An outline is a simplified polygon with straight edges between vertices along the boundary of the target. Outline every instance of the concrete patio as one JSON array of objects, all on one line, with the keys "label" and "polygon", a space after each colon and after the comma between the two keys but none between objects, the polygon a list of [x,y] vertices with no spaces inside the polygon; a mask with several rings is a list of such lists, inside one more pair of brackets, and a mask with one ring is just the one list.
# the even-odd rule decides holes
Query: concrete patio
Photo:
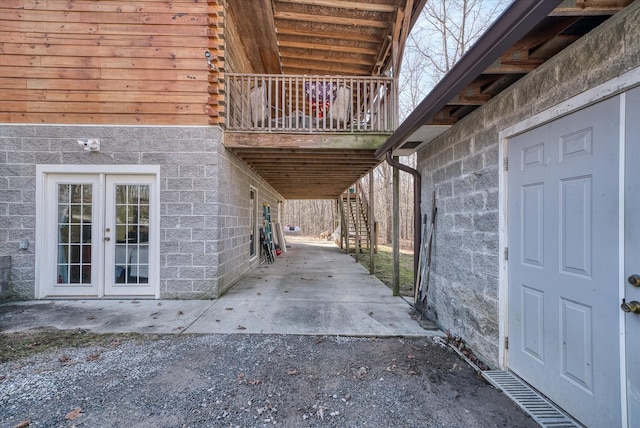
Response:
[{"label": "concrete patio", "polygon": [[219,300],[132,300],[128,299],[78,300],[43,300],[0,304],[0,332],[10,332],[39,327],[66,329],[80,328],[102,333],[115,332],[163,333],[230,333],[371,336],[395,336],[416,337],[443,334],[437,330],[425,330],[410,315],[411,308],[408,300],[392,296],[391,290],[349,256],[339,250],[333,242],[313,240],[295,236],[288,238],[288,251],[277,257],[274,264],[263,264],[254,269]]}]

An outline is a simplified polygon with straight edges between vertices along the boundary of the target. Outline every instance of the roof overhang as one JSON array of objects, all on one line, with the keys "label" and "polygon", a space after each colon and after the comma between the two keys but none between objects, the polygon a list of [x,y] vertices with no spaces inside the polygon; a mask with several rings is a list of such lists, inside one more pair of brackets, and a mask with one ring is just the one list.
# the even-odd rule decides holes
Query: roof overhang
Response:
[{"label": "roof overhang", "polygon": [[389,150],[394,155],[408,155],[420,149],[445,131],[463,117],[531,71],[615,13],[630,4],[633,0],[579,0],[571,2],[559,0],[515,0],[470,49],[453,67],[375,153],[376,158],[383,159]]}]

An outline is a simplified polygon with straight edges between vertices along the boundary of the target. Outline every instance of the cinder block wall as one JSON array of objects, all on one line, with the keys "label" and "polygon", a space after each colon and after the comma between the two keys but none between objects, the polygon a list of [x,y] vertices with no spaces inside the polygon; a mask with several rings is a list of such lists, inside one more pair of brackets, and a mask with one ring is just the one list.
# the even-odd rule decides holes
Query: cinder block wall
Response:
[{"label": "cinder block wall", "polygon": [[640,65],[640,2],[635,2],[584,37],[457,124],[418,153],[418,170],[422,173],[423,213],[429,213],[432,190],[436,190],[438,213],[432,260],[432,280],[428,298],[431,313],[437,320],[441,328],[461,337],[487,362],[498,365],[498,266],[501,253],[499,246],[498,213],[499,206],[498,181],[502,162],[498,157],[498,132],[512,125],[635,68]]},{"label": "cinder block wall", "polygon": [[[21,125],[0,124],[0,254],[12,257],[12,284],[17,295],[23,298],[33,298],[35,285],[36,195],[36,164],[73,165],[160,165],[160,292],[162,298],[213,298],[234,283],[256,260],[249,260],[249,215],[248,210],[249,184],[254,185],[265,200],[275,203],[280,197],[222,145],[223,131],[217,127],[115,126]],[[80,149],[76,139],[101,138],[101,152],[87,153]],[[20,239],[27,239],[30,243],[28,250],[19,250]]]},{"label": "cinder block wall", "polygon": [[11,263],[11,256],[0,256],[0,301],[3,299],[8,298],[10,293],[10,285]]},{"label": "cinder block wall", "polygon": [[257,264],[260,251],[258,238],[256,234],[256,258],[248,263],[249,251],[249,232],[250,228],[249,197],[251,185],[257,191],[257,197],[255,202],[256,218],[259,228],[263,223],[263,204],[267,202],[270,206],[272,223],[278,219],[278,201],[284,199],[278,193],[252,171],[238,158],[220,145],[218,149],[219,155],[224,161],[220,163],[220,185],[219,200],[220,214],[218,218],[220,234],[220,246],[217,271],[218,283],[217,295],[221,295],[234,285],[248,269]]}]

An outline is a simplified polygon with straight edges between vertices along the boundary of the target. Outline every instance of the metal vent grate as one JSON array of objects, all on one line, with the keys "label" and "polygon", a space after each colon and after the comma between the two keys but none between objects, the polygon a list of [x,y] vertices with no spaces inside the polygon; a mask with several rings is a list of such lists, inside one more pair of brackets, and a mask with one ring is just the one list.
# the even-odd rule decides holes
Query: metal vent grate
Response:
[{"label": "metal vent grate", "polygon": [[529,386],[510,372],[494,370],[482,371],[483,377],[494,386],[502,391],[515,402],[539,424],[544,428],[560,428],[581,427],[583,426],[571,418]]}]

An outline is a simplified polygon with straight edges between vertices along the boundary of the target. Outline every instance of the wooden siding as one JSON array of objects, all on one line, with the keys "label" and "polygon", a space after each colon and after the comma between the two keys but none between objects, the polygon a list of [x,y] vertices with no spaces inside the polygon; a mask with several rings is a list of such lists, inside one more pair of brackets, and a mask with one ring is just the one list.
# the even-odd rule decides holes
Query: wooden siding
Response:
[{"label": "wooden siding", "polygon": [[218,80],[203,54],[208,50],[212,52],[214,66],[225,65],[218,52],[218,38],[222,12],[215,1],[181,0],[152,1],[78,0],[1,0],[0,6],[0,123],[144,124],[199,125],[218,122],[217,111],[209,106],[210,96],[215,100]]}]

